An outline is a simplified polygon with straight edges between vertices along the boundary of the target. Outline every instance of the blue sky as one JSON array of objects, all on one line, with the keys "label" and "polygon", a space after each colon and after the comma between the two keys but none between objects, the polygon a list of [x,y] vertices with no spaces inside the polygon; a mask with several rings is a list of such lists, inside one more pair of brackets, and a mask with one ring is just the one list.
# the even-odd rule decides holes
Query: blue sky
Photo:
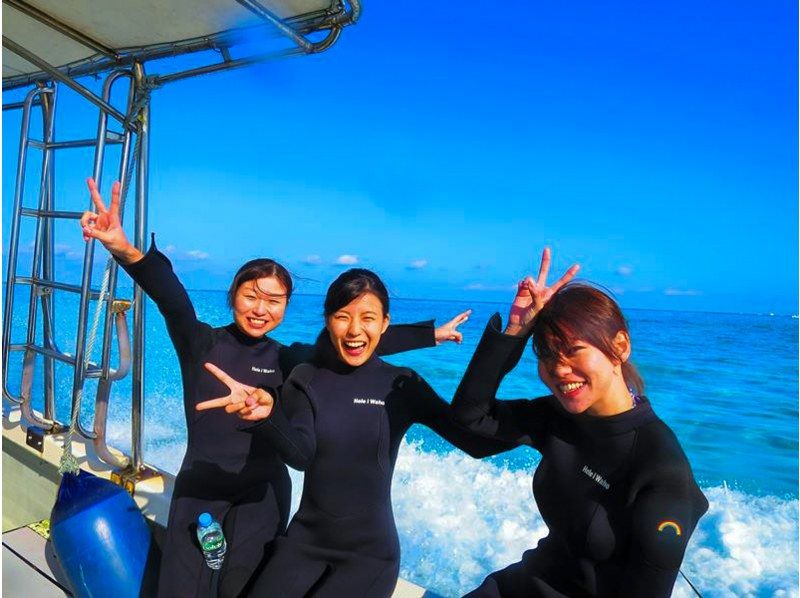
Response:
[{"label": "blue sky", "polygon": [[[797,123],[797,6],[791,2],[511,2],[494,14],[486,3],[461,3],[461,16],[447,3],[429,3],[408,11],[370,0],[357,26],[348,28],[329,52],[171,84],[153,93],[150,227],[190,288],[224,288],[241,261],[261,255],[275,256],[299,276],[299,291],[322,292],[341,268],[354,263],[379,271],[397,296],[505,301],[518,278],[537,267],[542,246],[552,246],[556,271],[581,262],[582,276],[612,289],[624,307],[726,311],[797,313],[798,266]],[[3,115],[3,230],[6,249],[19,118]],[[84,202],[82,180],[89,172],[91,157],[78,152],[59,167],[59,187],[66,201]],[[79,264],[80,236],[65,228],[58,238],[60,258],[68,269]],[[61,137],[93,135],[94,117],[76,118],[59,129]],[[76,104],[67,92],[58,99],[62,110]]]}]

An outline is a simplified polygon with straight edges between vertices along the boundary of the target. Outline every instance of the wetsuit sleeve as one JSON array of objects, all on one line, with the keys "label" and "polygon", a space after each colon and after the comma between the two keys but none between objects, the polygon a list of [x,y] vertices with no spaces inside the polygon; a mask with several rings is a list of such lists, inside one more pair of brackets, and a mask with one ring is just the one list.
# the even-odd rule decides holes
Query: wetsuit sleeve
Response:
[{"label": "wetsuit sleeve", "polygon": [[475,458],[480,458],[498,454],[513,449],[514,445],[510,443],[476,434],[458,423],[453,419],[450,407],[433,389],[428,383],[417,374],[412,372],[408,379],[404,380],[403,389],[407,396],[407,401],[412,420],[427,426],[453,445]]},{"label": "wetsuit sleeve", "polygon": [[316,449],[316,439],[314,427],[314,413],[303,372],[298,369],[299,375],[292,374],[284,383],[281,390],[280,399],[276,401],[270,416],[253,426],[241,428],[245,431],[260,435],[271,443],[286,464],[297,470],[304,471],[311,465]]},{"label": "wetsuit sleeve", "polygon": [[154,240],[149,249],[142,259],[132,264],[119,264],[155,303],[165,320],[169,334],[179,354],[189,351],[190,355],[197,353],[193,350],[205,345],[209,341],[211,328],[197,319],[194,308],[184,287],[175,274],[168,258],[157,249]]},{"label": "wetsuit sleeve", "polygon": [[629,561],[623,574],[619,595],[627,597],[656,598],[670,596],[689,540],[702,514],[707,510],[708,504],[687,469],[675,467],[672,472],[658,472],[658,480],[640,491],[632,507],[632,536]]},{"label": "wetsuit sleeve", "polygon": [[507,335],[500,332],[501,320],[499,314],[495,314],[489,321],[482,337],[452,401],[453,416],[458,423],[481,435],[513,443],[517,445],[524,444],[536,447],[544,431],[546,419],[546,404],[544,400],[496,400],[495,395],[504,377],[518,363],[526,344],[526,338]]},{"label": "wetsuit sleeve", "polygon": [[[435,346],[435,334],[434,321],[431,320],[417,323],[390,325],[382,336],[376,350],[377,355],[389,355],[417,349]],[[315,345],[297,342],[287,346],[282,347],[279,358],[282,371],[291,372],[297,365],[311,361],[315,350]],[[323,329],[318,336],[318,341],[321,336],[326,335],[327,331]]]},{"label": "wetsuit sleeve", "polygon": [[376,350],[377,355],[389,355],[422,348],[432,347],[436,345],[434,319],[422,322],[407,324],[390,325],[382,336]]}]

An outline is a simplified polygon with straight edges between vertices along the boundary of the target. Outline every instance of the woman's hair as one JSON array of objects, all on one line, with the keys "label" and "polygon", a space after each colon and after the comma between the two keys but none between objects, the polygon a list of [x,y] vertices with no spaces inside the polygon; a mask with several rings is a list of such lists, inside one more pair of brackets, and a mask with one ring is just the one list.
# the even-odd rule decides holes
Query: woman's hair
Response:
[{"label": "woman's hair", "polygon": [[242,284],[249,281],[267,277],[274,277],[278,279],[286,290],[287,303],[291,295],[293,286],[292,281],[292,277],[286,268],[274,260],[267,258],[259,258],[251,260],[242,265],[235,275],[231,283],[227,293],[227,301],[229,308],[233,307],[237,291]]},{"label": "woman's hair", "polygon": [[329,286],[324,303],[324,314],[326,318],[365,293],[373,293],[381,302],[385,317],[389,312],[389,297],[386,287],[377,274],[369,270],[355,267],[344,272]]},{"label": "woman's hair", "polygon": [[[536,316],[533,325],[533,349],[539,360],[547,362],[557,360],[575,340],[585,341],[600,350],[611,360],[619,360],[620,356],[616,353],[613,342],[618,332],[622,331],[630,337],[628,325],[618,305],[609,295],[597,288],[585,283],[574,282],[566,285],[557,291]],[[621,364],[624,382],[640,396],[644,391],[644,382],[634,365],[628,360]]]}]

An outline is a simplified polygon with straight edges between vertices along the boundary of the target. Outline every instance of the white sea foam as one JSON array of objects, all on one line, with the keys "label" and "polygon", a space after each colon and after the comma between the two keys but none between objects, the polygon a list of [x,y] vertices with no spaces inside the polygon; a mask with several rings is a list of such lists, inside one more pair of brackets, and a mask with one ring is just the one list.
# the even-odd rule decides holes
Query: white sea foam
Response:
[{"label": "white sea foam", "polygon": [[[523,551],[534,546],[547,532],[531,495],[531,472],[513,471],[457,453],[442,455],[426,452],[418,445],[403,442],[397,464],[393,487],[393,504],[403,552],[401,575],[445,596],[457,596],[477,586],[487,574],[519,560]],[[711,508],[701,521],[689,545],[682,569],[705,597],[775,596],[798,596],[798,507],[795,498],[758,497],[722,488],[705,488]],[[679,575],[673,596],[689,597],[695,594]]]}]

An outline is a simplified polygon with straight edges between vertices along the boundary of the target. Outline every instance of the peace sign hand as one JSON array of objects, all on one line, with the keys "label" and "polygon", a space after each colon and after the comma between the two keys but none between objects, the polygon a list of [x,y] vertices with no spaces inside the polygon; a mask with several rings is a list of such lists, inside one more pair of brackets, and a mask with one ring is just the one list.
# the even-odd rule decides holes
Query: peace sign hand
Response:
[{"label": "peace sign hand", "polygon": [[535,281],[530,275],[518,283],[517,293],[510,309],[508,325],[504,333],[512,335],[518,335],[527,334],[533,322],[534,317],[558,290],[574,278],[580,267],[576,264],[572,265],[559,280],[547,287],[547,279],[551,262],[551,251],[546,246],[543,250],[538,277]]},{"label": "peace sign hand", "polygon": [[118,180],[112,185],[110,209],[107,209],[95,181],[91,178],[87,178],[87,184],[96,212],[88,211],[84,212],[80,220],[84,240],[88,242],[92,238],[99,240],[109,252],[125,264],[130,264],[142,258],[143,254],[132,245],[127,238],[121,224],[120,215],[120,204],[121,186]]},{"label": "peace sign hand", "polygon": [[467,321],[473,310],[469,309],[457,315],[452,319],[443,325],[435,329],[435,336],[436,346],[448,341],[453,341],[460,345],[463,339],[463,333],[456,329],[460,325]]},{"label": "peace sign hand", "polygon": [[231,377],[225,372],[213,364],[205,362],[204,367],[230,389],[230,393],[225,396],[201,402],[196,405],[195,410],[200,411],[223,407],[227,413],[235,413],[242,419],[249,421],[258,421],[264,419],[270,415],[274,404],[274,399],[271,394],[264,390],[240,383]]}]

